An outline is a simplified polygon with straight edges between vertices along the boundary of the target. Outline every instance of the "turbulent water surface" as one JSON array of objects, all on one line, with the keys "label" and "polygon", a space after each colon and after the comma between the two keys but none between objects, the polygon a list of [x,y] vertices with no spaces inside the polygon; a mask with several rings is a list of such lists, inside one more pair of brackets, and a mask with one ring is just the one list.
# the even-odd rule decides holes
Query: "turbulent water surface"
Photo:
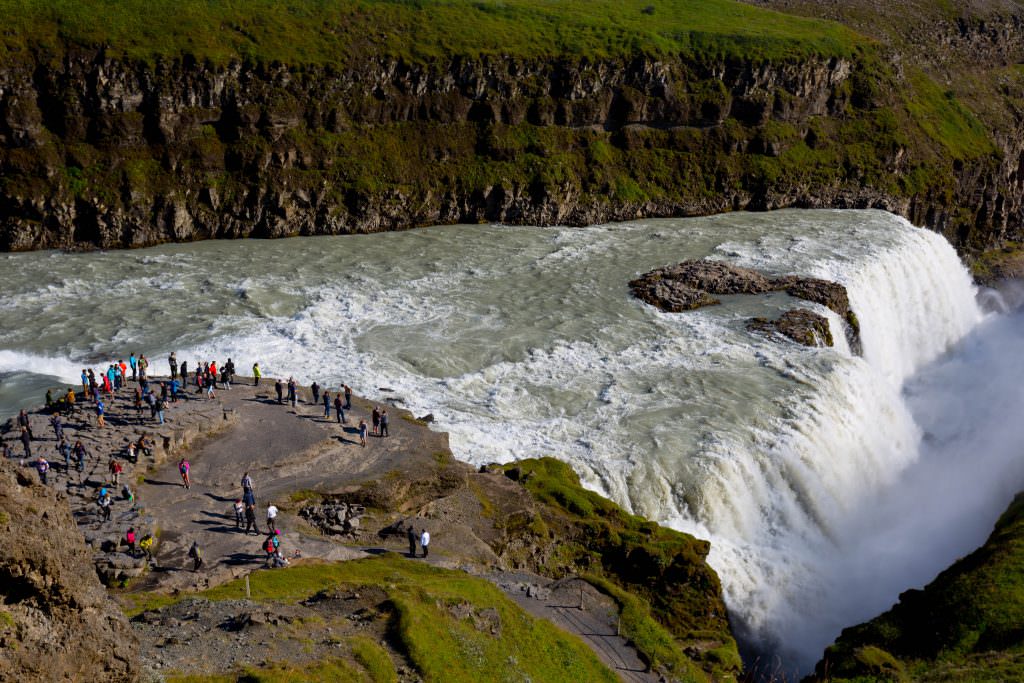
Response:
[{"label": "turbulent water surface", "polygon": [[[595,226],[588,229],[460,226],[376,235],[173,245],[139,251],[91,254],[19,253],[0,258],[0,410],[35,401],[57,380],[76,381],[80,367],[146,352],[161,370],[171,349],[184,361],[232,357],[243,371],[258,359],[266,376],[290,374],[305,382],[348,383],[362,395],[399,398],[417,414],[434,413],[460,458],[476,463],[550,454],[571,462],[588,483],[638,513],[713,540],[712,557],[740,632],[756,650],[781,654],[788,666],[807,669],[841,628],[874,615],[892,603],[900,591],[925,582],[959,555],[979,544],[1014,490],[1024,487],[1024,470],[1012,453],[1017,428],[1006,419],[1023,397],[1024,367],[1014,349],[1024,335],[1019,315],[981,315],[966,270],[942,238],[881,212],[789,211]],[[655,266],[704,256],[775,273],[814,275],[846,283],[863,331],[864,357],[852,356],[848,348],[810,349],[747,332],[746,319],[808,304],[781,294],[725,298],[724,305],[684,314],[664,314],[629,297],[627,280]]]}]

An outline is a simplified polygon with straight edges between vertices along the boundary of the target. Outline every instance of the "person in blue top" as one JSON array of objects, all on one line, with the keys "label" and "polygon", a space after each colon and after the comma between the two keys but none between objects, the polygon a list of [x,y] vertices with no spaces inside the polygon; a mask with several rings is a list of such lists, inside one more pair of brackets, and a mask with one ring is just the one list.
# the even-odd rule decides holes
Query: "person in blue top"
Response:
[{"label": "person in blue top", "polygon": [[129,359],[129,364],[132,370],[132,380],[137,382],[137,360],[134,352],[132,352]]},{"label": "person in blue top", "polygon": [[102,401],[97,394],[96,401],[96,405],[97,423],[98,427],[105,427],[105,421],[104,417],[105,407]]}]

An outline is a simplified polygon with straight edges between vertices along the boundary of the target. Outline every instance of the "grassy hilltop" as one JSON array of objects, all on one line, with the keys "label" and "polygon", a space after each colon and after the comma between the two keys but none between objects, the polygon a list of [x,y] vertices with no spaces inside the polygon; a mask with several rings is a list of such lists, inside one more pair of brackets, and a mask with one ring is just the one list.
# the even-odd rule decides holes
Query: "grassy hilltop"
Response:
[{"label": "grassy hilltop", "polygon": [[0,3],[5,19],[3,45],[9,55],[42,47],[56,56],[72,46],[110,45],[114,53],[134,59],[174,58],[186,54],[216,63],[242,58],[256,61],[339,66],[374,55],[396,57],[414,62],[456,55],[475,57],[484,55],[532,58],[570,57],[596,59],[642,54],[663,57],[769,59],[792,58],[810,55],[849,56],[863,39],[840,24],[783,14],[727,0],[302,0],[287,2],[268,0],[182,0],[178,2],[135,0],[4,0]]}]

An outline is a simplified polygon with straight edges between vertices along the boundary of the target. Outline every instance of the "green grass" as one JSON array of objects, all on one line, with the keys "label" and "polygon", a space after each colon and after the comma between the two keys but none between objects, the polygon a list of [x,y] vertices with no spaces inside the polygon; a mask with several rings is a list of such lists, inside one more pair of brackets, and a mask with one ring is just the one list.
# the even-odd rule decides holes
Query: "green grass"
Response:
[{"label": "green grass", "polygon": [[909,75],[908,81],[911,87],[906,100],[906,106],[914,121],[935,141],[943,145],[954,159],[972,159],[992,154],[995,148],[986,127],[967,106],[960,102],[951,90],[942,90],[937,82],[920,71],[914,70]]},{"label": "green grass", "polygon": [[373,683],[397,683],[398,677],[391,659],[385,649],[372,639],[366,636],[358,636],[350,639],[350,645],[355,659],[368,673]]},{"label": "green grass", "polygon": [[523,532],[543,541],[551,528],[556,541],[543,570],[549,574],[583,574],[588,580],[619,603],[623,629],[652,664],[683,680],[700,680],[699,670],[718,677],[738,674],[742,667],[736,644],[730,632],[718,577],[705,562],[710,544],[628,513],[598,494],[583,488],[570,466],[552,458],[522,460],[503,466],[507,475],[523,483],[532,496],[548,508],[542,523],[543,533],[533,531],[536,525],[524,520],[516,526]]},{"label": "green grass", "polygon": [[835,23],[787,15],[728,0],[310,0],[287,2],[270,0],[3,0],[0,6],[5,22],[1,44],[11,53],[39,50],[58,57],[70,46],[108,45],[111,53],[144,60],[190,55],[219,64],[237,58],[294,65],[337,65],[379,54],[420,62],[456,54],[473,57],[487,55],[545,59],[565,55],[597,59],[641,54],[754,59],[785,58],[810,55],[849,56],[861,39],[849,29]]},{"label": "green grass", "polygon": [[[308,563],[280,570],[257,572],[249,576],[253,600],[294,603],[322,591],[344,587],[377,586],[384,589],[394,616],[392,644],[406,655],[426,681],[457,682],[501,680],[501,672],[510,667],[526,678],[539,681],[617,681],[616,675],[601,664],[591,650],[576,637],[564,633],[546,621],[535,619],[521,610],[490,582],[460,572],[436,568],[424,563],[411,562],[392,553],[375,558],[338,563]],[[358,640],[352,647],[355,658],[375,683],[394,680],[385,651]],[[244,580],[236,580],[196,595],[211,601],[244,598]],[[133,610],[166,604],[188,596],[160,597],[138,600]],[[461,615],[485,615],[488,621],[498,624],[496,633],[478,626],[475,619]],[[257,680],[303,680],[284,677]],[[259,675],[273,676],[273,671]]]},{"label": "green grass", "polygon": [[306,666],[274,665],[260,669],[250,667],[231,674],[199,675],[170,675],[166,677],[167,683],[311,683],[377,683],[377,680],[358,670],[345,660],[337,659]]}]

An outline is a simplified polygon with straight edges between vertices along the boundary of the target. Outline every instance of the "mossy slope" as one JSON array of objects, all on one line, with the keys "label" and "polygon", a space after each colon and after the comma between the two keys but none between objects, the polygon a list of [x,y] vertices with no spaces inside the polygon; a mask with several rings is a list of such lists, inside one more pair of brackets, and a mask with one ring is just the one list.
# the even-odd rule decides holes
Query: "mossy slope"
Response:
[{"label": "mossy slope", "polygon": [[628,513],[608,499],[583,488],[570,466],[552,458],[523,460],[502,467],[508,476],[521,482],[537,502],[541,503],[540,518],[523,525],[542,546],[547,539],[553,542],[543,570],[556,576],[578,573],[619,603],[623,630],[653,667],[661,667],[682,680],[726,679],[739,673],[742,666],[730,629],[718,577],[705,561],[711,544]]},{"label": "mossy slope", "polygon": [[992,534],[982,547],[958,561],[922,590],[906,591],[892,609],[867,623],[844,630],[817,667],[818,680],[849,681],[1024,681],[1024,494],[1019,494],[997,523]]}]

